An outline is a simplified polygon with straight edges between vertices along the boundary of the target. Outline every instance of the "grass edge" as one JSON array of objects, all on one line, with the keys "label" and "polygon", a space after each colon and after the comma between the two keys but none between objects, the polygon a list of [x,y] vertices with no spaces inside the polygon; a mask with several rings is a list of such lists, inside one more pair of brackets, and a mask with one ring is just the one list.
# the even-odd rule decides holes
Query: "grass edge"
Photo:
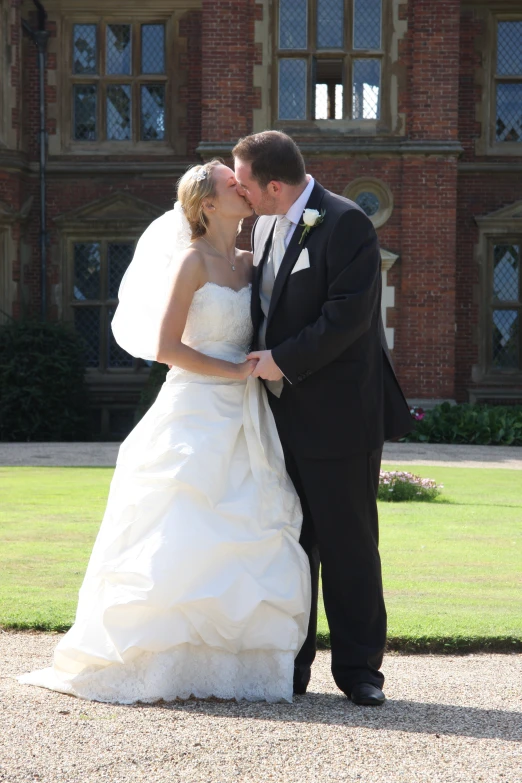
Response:
[{"label": "grass edge", "polygon": [[[522,638],[509,636],[489,637],[480,636],[470,637],[463,636],[447,637],[432,637],[428,636],[416,637],[392,636],[387,639],[386,651],[407,654],[468,654],[477,652],[498,653],[517,653],[522,652]],[[71,624],[30,623],[16,622],[0,624],[0,632],[27,632],[64,633],[70,629]],[[320,632],[317,635],[317,649],[331,649],[330,633]]]}]

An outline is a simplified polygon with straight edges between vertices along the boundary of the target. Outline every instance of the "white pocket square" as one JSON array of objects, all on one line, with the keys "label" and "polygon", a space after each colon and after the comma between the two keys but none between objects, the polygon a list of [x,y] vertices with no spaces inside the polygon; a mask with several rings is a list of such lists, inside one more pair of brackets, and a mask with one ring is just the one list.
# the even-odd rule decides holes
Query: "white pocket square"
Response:
[{"label": "white pocket square", "polygon": [[301,252],[298,258],[296,263],[293,268],[291,274],[301,271],[305,269],[310,268],[309,254],[307,248],[304,248]]}]

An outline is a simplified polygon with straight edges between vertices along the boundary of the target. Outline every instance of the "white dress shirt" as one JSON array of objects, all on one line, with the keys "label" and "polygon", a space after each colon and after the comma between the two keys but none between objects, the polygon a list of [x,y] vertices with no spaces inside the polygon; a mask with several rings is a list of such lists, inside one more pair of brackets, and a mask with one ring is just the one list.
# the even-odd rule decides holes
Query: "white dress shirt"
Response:
[{"label": "white dress shirt", "polygon": [[286,213],[286,217],[290,220],[292,224],[288,230],[285,239],[285,247],[288,247],[290,241],[299,223],[302,222],[302,217],[304,210],[312,192],[315,182],[314,178],[310,176],[308,183],[305,189],[295,202],[292,205]]}]

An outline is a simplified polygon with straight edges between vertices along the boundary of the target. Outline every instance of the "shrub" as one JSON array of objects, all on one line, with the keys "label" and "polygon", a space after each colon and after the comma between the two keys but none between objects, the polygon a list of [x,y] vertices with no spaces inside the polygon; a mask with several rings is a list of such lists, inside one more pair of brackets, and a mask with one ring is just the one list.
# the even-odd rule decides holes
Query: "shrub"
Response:
[{"label": "shrub", "polygon": [[378,493],[378,499],[384,501],[393,502],[412,501],[432,501],[438,496],[443,485],[437,485],[434,480],[421,477],[407,472],[395,471],[389,472],[381,471]]},{"label": "shrub", "polygon": [[0,441],[13,441],[84,440],[88,434],[88,419],[87,392],[84,380],[85,368],[84,348],[81,339],[72,329],[62,323],[47,323],[32,321],[18,321],[0,327]]},{"label": "shrub", "polygon": [[412,414],[416,420],[416,429],[400,440],[403,442],[416,442],[491,445],[522,445],[522,406],[491,406],[475,404],[466,404],[452,405],[445,403],[425,412],[417,408]]}]

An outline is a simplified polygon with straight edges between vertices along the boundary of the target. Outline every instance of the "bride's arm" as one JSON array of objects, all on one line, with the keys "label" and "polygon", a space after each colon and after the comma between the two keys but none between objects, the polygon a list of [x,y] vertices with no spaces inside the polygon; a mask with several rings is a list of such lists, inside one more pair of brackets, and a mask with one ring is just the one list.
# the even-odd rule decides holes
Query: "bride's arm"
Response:
[{"label": "bride's arm", "polygon": [[178,270],[173,282],[167,306],[162,319],[156,360],[161,363],[173,365],[195,373],[241,380],[248,377],[255,367],[256,361],[248,361],[238,364],[210,357],[188,346],[181,341],[185,327],[190,306],[195,292],[206,282],[203,263],[199,252],[191,247],[182,256]]}]

